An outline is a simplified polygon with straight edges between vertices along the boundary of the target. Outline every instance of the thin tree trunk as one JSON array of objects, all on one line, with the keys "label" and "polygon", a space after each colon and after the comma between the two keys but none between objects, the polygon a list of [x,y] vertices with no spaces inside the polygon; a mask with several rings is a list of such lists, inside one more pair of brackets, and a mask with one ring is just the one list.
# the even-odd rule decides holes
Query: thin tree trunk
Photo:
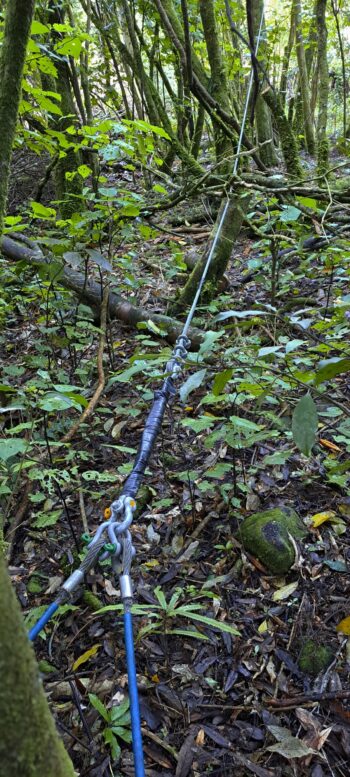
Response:
[{"label": "thin tree trunk", "polygon": [[[259,149],[259,155],[263,162],[268,168],[277,164],[277,159],[274,147],[271,114],[270,110],[260,93],[258,94],[255,109],[255,119],[257,135],[259,146],[263,144]],[[262,16],[261,38],[257,57],[265,69],[267,68],[266,32],[264,16],[264,0],[258,0],[252,4],[252,18],[254,37],[254,44],[256,42],[260,27]]]},{"label": "thin tree trunk", "polygon": [[318,54],[318,108],[317,131],[317,169],[319,175],[327,173],[328,169],[328,160],[329,146],[327,134],[328,100],[329,82],[327,52],[327,30],[325,16],[327,0],[317,0],[316,12],[317,24]]},{"label": "thin tree trunk", "polygon": [[339,46],[339,51],[341,60],[342,68],[342,76],[343,98],[343,128],[344,140],[349,134],[347,131],[347,95],[346,72],[346,67],[344,49],[343,41],[340,27],[339,18],[339,12],[340,12],[338,0],[332,0],[331,2],[333,14],[335,19],[338,40]]},{"label": "thin tree trunk", "polygon": [[[213,0],[199,0],[199,8],[202,21],[211,74],[210,83],[210,92],[221,105],[229,106],[229,95],[224,63],[222,58],[221,49],[219,42]],[[213,125],[216,154],[216,160],[218,164],[218,172],[226,176],[231,168],[230,158],[232,155],[232,144],[225,134],[223,133],[222,126],[213,119]]]},{"label": "thin tree trunk", "polygon": [[14,141],[19,106],[21,94],[21,83],[28,39],[34,11],[34,0],[8,0],[5,9],[5,23],[4,34],[0,58],[0,234],[2,233],[6,204],[11,155]]},{"label": "thin tree trunk", "polygon": [[315,136],[311,112],[310,94],[304,44],[302,32],[301,13],[301,4],[300,0],[293,0],[293,5],[296,21],[296,47],[298,64],[300,81],[300,87],[304,127],[307,150],[312,156],[315,152]]}]

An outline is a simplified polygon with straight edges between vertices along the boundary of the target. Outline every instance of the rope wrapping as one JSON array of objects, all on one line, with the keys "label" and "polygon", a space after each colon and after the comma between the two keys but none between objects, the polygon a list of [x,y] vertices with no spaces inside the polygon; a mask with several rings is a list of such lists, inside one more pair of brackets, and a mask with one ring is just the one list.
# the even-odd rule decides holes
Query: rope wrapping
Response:
[{"label": "rope wrapping", "polygon": [[167,377],[164,382],[162,388],[154,393],[154,400],[150,411],[147,418],[133,469],[122,487],[122,495],[135,498],[139,489],[157,437],[161,427],[166,407],[170,399],[174,396],[176,391],[172,377]]}]

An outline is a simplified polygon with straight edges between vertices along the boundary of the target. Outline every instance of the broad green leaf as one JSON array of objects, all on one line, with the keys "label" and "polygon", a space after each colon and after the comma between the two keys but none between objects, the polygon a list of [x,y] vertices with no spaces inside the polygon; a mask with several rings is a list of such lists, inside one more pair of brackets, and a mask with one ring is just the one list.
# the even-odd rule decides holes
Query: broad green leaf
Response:
[{"label": "broad green leaf", "polygon": [[339,374],[350,371],[350,358],[339,358],[335,357],[328,360],[324,360],[319,363],[319,368],[316,373],[314,381],[316,386],[323,382],[331,379]]},{"label": "broad green leaf", "polygon": [[109,262],[98,250],[88,248],[87,252],[91,260],[97,264],[102,269],[106,270],[109,272],[113,271],[112,270],[111,264]]},{"label": "broad green leaf", "polygon": [[[129,698],[125,698],[124,701],[119,704],[112,707],[111,712],[111,721],[114,722],[119,721],[121,717],[125,715],[125,713],[129,711],[130,706],[130,702]],[[130,720],[130,713],[129,715],[129,722]]]},{"label": "broad green leaf", "polygon": [[289,206],[285,206],[283,211],[280,216],[280,221],[285,222],[296,221],[299,217],[301,215],[301,211],[297,208],[295,206],[287,205]]},{"label": "broad green leaf", "polygon": [[185,402],[190,393],[199,387],[203,382],[205,378],[207,370],[203,369],[192,374],[185,382],[180,389],[180,397],[183,402]]},{"label": "broad green leaf", "polygon": [[216,396],[222,393],[222,391],[231,378],[233,373],[233,369],[231,368],[222,371],[216,375],[213,385],[212,389],[212,393]]},{"label": "broad green leaf", "polygon": [[35,20],[32,22],[30,34],[32,34],[30,35],[44,34],[49,32],[49,27],[41,23],[40,21]]},{"label": "broad green leaf", "polygon": [[45,219],[51,219],[55,217],[56,213],[55,209],[45,206],[40,203],[33,201],[32,200],[30,204],[33,212],[33,216],[36,218]]},{"label": "broad green leaf", "polygon": [[6,461],[10,458],[20,453],[23,453],[28,450],[29,446],[27,441],[20,439],[2,439],[0,442],[0,458],[2,461]]},{"label": "broad green leaf", "polygon": [[78,167],[78,172],[83,179],[87,178],[92,172],[91,168],[87,165],[83,164]]},{"label": "broad green leaf", "polygon": [[299,450],[306,456],[310,456],[312,447],[315,443],[318,424],[317,408],[310,394],[306,393],[298,402],[294,410],[292,420],[292,429],[293,439]]},{"label": "broad green leaf", "polygon": [[191,429],[197,433],[204,431],[206,429],[210,429],[213,425],[216,419],[208,416],[202,416],[196,419],[185,419],[181,422],[183,427],[187,427]]},{"label": "broad green leaf", "polygon": [[308,207],[315,211],[317,210],[317,200],[312,198],[302,197],[298,197],[298,202],[305,207]]}]

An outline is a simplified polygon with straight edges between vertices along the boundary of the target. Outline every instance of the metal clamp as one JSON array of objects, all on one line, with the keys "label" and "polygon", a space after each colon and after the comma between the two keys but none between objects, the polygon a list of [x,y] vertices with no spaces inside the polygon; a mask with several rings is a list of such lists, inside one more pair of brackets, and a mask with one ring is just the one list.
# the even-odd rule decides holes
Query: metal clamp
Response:
[{"label": "metal clamp", "polygon": [[187,357],[188,353],[188,349],[191,341],[189,339],[186,335],[181,334],[177,339],[175,346],[173,350],[172,355],[166,366],[166,372],[174,379],[178,378],[182,371],[183,363]]}]

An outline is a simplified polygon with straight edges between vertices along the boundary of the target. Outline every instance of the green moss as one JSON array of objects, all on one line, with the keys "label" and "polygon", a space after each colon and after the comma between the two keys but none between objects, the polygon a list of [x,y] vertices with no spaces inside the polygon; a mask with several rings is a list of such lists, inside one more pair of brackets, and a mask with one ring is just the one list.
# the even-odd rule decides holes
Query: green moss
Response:
[{"label": "green moss", "polygon": [[271,572],[275,574],[283,574],[288,571],[295,561],[295,547],[289,535],[296,539],[301,539],[307,534],[307,530],[296,512],[288,507],[284,507],[255,513],[244,520],[240,528],[240,537],[245,548],[260,560],[263,565]]},{"label": "green moss", "polygon": [[309,639],[303,646],[300,653],[299,662],[298,661],[300,669],[304,672],[311,675],[316,675],[327,669],[333,658],[333,652],[330,647],[318,644],[315,640]]},{"label": "green moss", "polygon": [[1,723],[0,754],[1,774],[8,777],[74,777],[73,766],[60,740],[44,694],[33,650],[27,636],[19,606],[10,582],[4,559],[0,556],[0,717]]}]

